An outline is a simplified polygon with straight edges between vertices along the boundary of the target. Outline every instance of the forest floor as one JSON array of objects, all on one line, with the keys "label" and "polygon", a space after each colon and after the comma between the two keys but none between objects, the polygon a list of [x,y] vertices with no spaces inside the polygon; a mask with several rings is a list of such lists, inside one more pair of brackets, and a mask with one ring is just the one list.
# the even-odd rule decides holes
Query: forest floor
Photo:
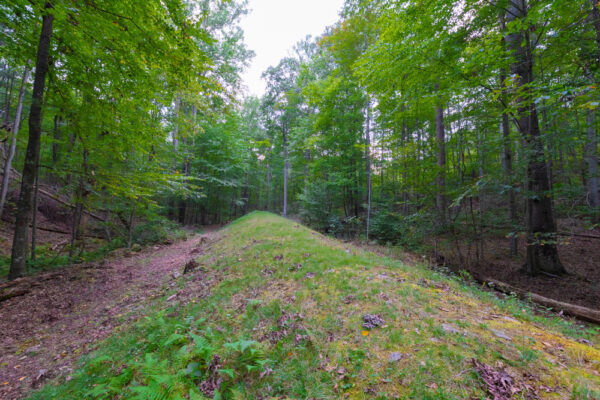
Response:
[{"label": "forest floor", "polygon": [[[445,264],[457,273],[462,268],[481,280],[491,278],[508,284],[527,292],[535,293],[555,300],[600,310],[600,228],[592,231],[586,230],[581,230],[576,233],[583,236],[562,237],[559,246],[559,256],[567,272],[564,276],[553,277],[548,275],[530,276],[523,272],[523,265],[526,258],[526,245],[524,237],[519,239],[517,256],[513,257],[509,255],[509,240],[501,236],[487,236],[484,242],[484,259],[477,262],[474,255],[474,243],[470,247],[464,242],[460,244],[462,248],[460,257],[455,244],[438,247],[438,254],[443,257],[435,262],[440,266]],[[446,243],[452,243],[454,240],[446,239]]]},{"label": "forest floor", "polygon": [[[120,250],[101,262],[77,265],[19,280],[9,291],[27,291],[24,295],[0,302],[0,399],[9,400],[21,398],[23,394],[42,385],[46,380],[61,376],[67,377],[73,373],[73,364],[80,357],[94,349],[97,342],[138,319],[141,311],[170,288],[182,273],[184,265],[199,251],[198,245],[205,242],[212,234],[194,235],[188,240],[169,245],[154,246],[137,253]],[[42,233],[41,241],[53,243],[64,240],[64,235]],[[188,286],[188,290],[200,291],[205,290],[206,282]]]},{"label": "forest floor", "polygon": [[[544,316],[516,298],[500,298],[464,281],[429,269],[416,258],[398,259],[383,257],[321,235],[294,222],[266,213],[253,213],[208,236],[208,244],[199,238],[109,262],[94,268],[80,268],[58,280],[50,300],[38,299],[41,309],[27,302],[19,311],[30,315],[32,325],[45,324],[47,330],[28,327],[28,319],[17,319],[29,332],[16,328],[0,334],[18,338],[5,345],[13,349],[2,358],[11,365],[10,386],[23,385],[16,394],[48,382],[30,399],[150,399],[204,399],[208,398],[241,399],[291,398],[322,399],[468,399],[597,399],[600,395],[600,339],[597,329],[574,324],[556,316]],[[92,300],[84,291],[90,283],[111,288],[94,294],[100,298]],[[192,257],[198,262],[190,273],[181,275],[182,267]],[[3,329],[12,325],[10,310],[2,312]],[[73,360],[93,347],[95,351],[73,366]],[[68,298],[75,298],[67,310],[55,308],[69,304]],[[18,304],[28,297],[10,299]],[[47,331],[54,339],[43,339]],[[63,324],[74,332],[64,332]],[[94,346],[90,343],[108,337]],[[38,380],[41,368],[47,370]]]}]

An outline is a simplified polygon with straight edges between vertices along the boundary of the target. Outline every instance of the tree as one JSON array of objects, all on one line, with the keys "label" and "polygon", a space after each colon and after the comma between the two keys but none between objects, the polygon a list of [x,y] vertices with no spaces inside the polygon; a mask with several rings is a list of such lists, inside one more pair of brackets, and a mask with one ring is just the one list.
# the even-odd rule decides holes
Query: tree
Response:
[{"label": "tree", "polygon": [[14,236],[13,241],[9,279],[14,279],[24,274],[28,253],[28,232],[31,219],[33,196],[33,185],[38,175],[39,167],[40,143],[42,127],[42,110],[46,77],[49,64],[50,41],[52,33],[54,17],[52,13],[52,4],[48,1],[44,7],[44,11],[36,61],[34,83],[29,118],[29,135],[25,163],[23,170],[21,188],[18,201]]},{"label": "tree", "polygon": [[12,167],[12,163],[16,150],[17,139],[20,125],[26,86],[29,75],[29,64],[25,68],[22,79],[14,122],[11,128],[10,142],[4,165],[2,185],[0,191],[0,216],[2,215],[6,200]]},{"label": "tree", "polygon": [[512,51],[514,59],[511,65],[511,71],[514,76],[518,107],[516,123],[519,131],[527,147],[527,177],[526,181],[527,199],[527,254],[526,271],[530,274],[537,274],[541,272],[556,274],[563,274],[565,270],[558,256],[556,228],[550,193],[549,176],[539,124],[536,105],[531,99],[530,91],[531,86],[534,82],[533,69],[533,51],[531,43],[531,33],[526,21],[528,8],[526,0],[510,0],[507,9],[507,22],[517,27],[506,36],[507,47]]}]

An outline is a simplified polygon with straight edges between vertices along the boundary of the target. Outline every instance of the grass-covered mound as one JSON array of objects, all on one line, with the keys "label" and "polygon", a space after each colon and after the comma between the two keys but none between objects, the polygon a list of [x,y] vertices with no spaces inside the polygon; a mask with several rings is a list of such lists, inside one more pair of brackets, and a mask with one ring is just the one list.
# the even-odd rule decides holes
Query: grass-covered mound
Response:
[{"label": "grass-covered mound", "polygon": [[[33,399],[195,399],[210,398],[245,399],[274,398],[315,399],[353,398],[378,399],[452,399],[517,398],[593,399],[600,397],[600,353],[593,330],[584,331],[560,319],[535,316],[530,309],[513,298],[499,300],[495,296],[425,268],[375,256],[327,238],[293,222],[268,213],[252,213],[216,234],[215,240],[197,259],[201,267],[183,276],[165,297],[164,310],[149,310],[146,318],[103,343],[98,351],[87,359],[72,379],[32,395]],[[187,281],[205,279],[215,283],[203,297],[185,296],[174,304],[172,295],[185,289]]]}]

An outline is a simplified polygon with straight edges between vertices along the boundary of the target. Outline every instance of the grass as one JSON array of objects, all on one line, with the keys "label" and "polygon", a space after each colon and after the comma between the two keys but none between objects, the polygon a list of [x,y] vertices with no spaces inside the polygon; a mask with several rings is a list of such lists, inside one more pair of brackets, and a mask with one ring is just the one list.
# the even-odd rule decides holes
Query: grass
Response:
[{"label": "grass", "polygon": [[[191,299],[185,303],[160,303],[147,308],[147,318],[114,334],[81,362],[79,370],[67,381],[65,377],[33,394],[30,399],[200,399],[208,397],[231,399],[279,398],[314,399],[444,399],[487,398],[486,385],[473,367],[472,359],[506,370],[519,384],[534,387],[542,399],[595,399],[600,397],[600,349],[577,342],[582,338],[598,341],[596,330],[584,330],[568,321],[536,315],[530,308],[515,298],[499,299],[459,280],[421,266],[407,265],[344,245],[288,220],[266,213],[252,213],[217,233],[217,241],[198,260],[215,282],[208,297]],[[365,330],[362,318],[366,314],[379,314],[386,323],[382,326]],[[179,288],[198,276],[186,275],[179,280]],[[524,392],[515,394],[515,398],[526,398]],[[180,289],[174,287],[163,300]],[[218,387],[214,394],[207,389]]]}]

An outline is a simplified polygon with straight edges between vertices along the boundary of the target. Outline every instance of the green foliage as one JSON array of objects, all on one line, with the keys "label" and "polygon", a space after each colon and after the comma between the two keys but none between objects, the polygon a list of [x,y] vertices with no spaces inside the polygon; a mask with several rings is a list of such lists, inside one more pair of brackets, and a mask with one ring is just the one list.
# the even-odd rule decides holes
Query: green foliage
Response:
[{"label": "green foliage", "polygon": [[372,218],[371,233],[373,238],[382,244],[398,244],[413,249],[423,245],[425,237],[433,232],[432,216],[425,213],[416,214],[405,216],[397,212],[387,211],[384,210],[380,211]]},{"label": "green foliage", "polygon": [[167,218],[158,217],[135,226],[133,233],[133,242],[141,245],[158,244],[170,244],[180,240],[185,240],[187,236],[186,232],[175,222],[165,219]]}]

